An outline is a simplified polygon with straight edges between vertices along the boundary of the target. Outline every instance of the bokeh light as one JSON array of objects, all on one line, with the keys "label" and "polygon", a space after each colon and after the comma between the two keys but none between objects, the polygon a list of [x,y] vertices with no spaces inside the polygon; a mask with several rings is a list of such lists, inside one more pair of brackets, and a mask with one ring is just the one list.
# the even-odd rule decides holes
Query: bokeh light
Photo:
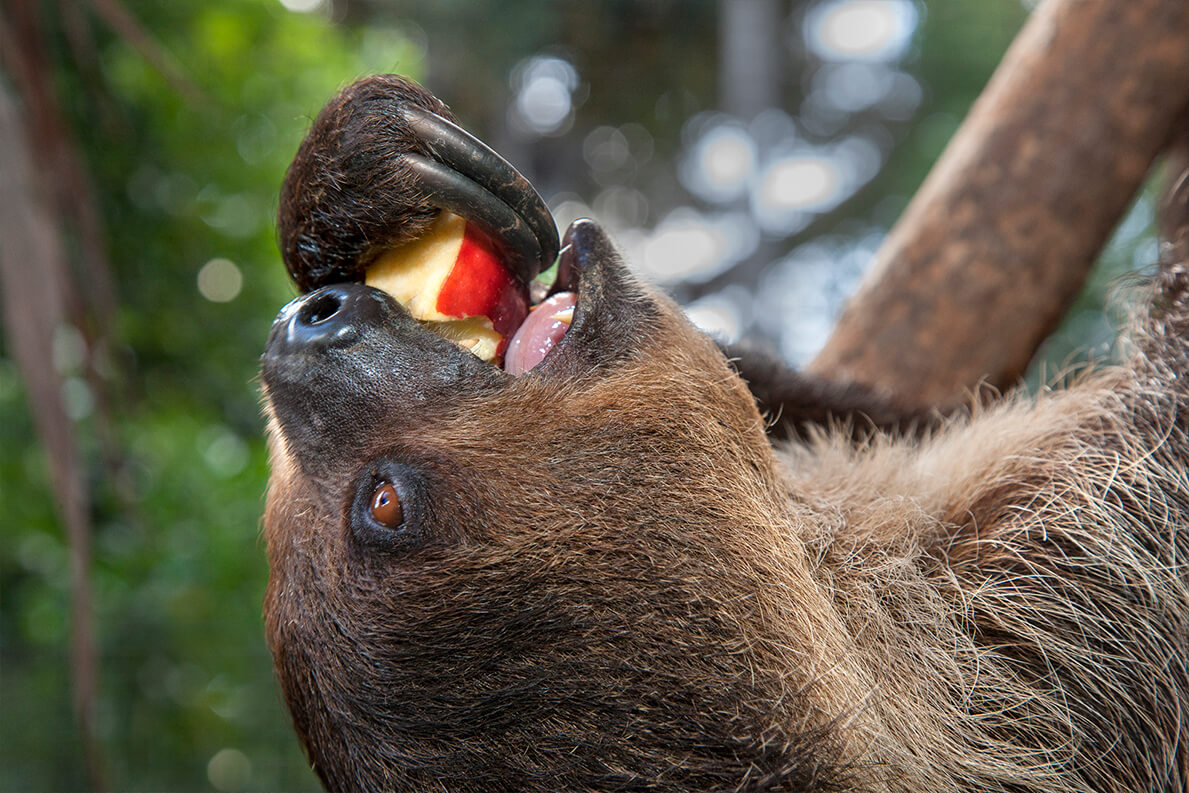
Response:
[{"label": "bokeh light", "polygon": [[243,282],[243,276],[238,266],[230,260],[225,258],[215,258],[207,262],[199,271],[197,277],[197,288],[204,298],[212,302],[223,303],[232,301],[241,293]]},{"label": "bokeh light", "polygon": [[753,315],[754,297],[748,290],[739,285],[731,285],[722,290],[702,297],[685,307],[685,314],[694,325],[721,342],[734,343],[742,339],[750,327]]},{"label": "bokeh light", "polygon": [[513,73],[513,87],[515,94],[513,105],[514,118],[530,131],[539,135],[551,135],[563,130],[570,119],[573,108],[573,93],[579,84],[577,71],[567,60],[553,56],[533,56],[517,67]]},{"label": "bokeh light", "polygon": [[707,126],[679,167],[679,175],[684,185],[697,196],[710,202],[723,203],[737,199],[744,193],[754,173],[759,155],[757,143],[745,126],[738,121],[721,115]]},{"label": "bokeh light", "polygon": [[775,161],[766,170],[759,183],[756,197],[759,204],[776,211],[819,211],[836,205],[845,193],[844,180],[838,164],[832,157],[815,154],[788,156]]},{"label": "bokeh light", "polygon": [[754,252],[758,244],[758,235],[750,218],[743,212],[707,214],[690,207],[681,207],[671,212],[652,230],[634,237],[628,236],[622,245],[629,261],[647,278],[659,284],[670,284],[682,281],[703,282],[721,273]]},{"label": "bokeh light", "polygon": [[298,13],[311,13],[322,10],[326,7],[327,0],[280,0],[282,6],[284,6],[287,10]]},{"label": "bokeh light", "polygon": [[854,238],[824,238],[801,246],[771,267],[764,277],[757,292],[756,317],[770,337],[777,339],[781,354],[795,366],[803,366],[814,357],[824,344],[845,302],[873,261],[876,249],[883,238],[882,230],[873,229]]},{"label": "bokeh light", "polygon": [[811,51],[825,60],[849,60],[890,61],[900,58],[907,49],[918,23],[918,14],[915,4],[909,0],[829,0],[813,7],[808,14],[804,30],[806,42]]}]

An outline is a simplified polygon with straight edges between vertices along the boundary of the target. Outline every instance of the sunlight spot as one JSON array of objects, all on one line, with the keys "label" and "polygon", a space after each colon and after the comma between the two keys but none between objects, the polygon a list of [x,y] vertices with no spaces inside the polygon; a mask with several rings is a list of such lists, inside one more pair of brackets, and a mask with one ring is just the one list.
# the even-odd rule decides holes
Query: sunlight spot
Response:
[{"label": "sunlight spot", "polygon": [[627,252],[626,258],[638,266],[645,277],[661,285],[680,281],[703,282],[719,274],[753,253],[758,245],[758,233],[747,214],[738,212],[715,215],[705,215],[689,207],[680,207],[664,218],[656,228],[638,238],[624,236],[624,247]]},{"label": "sunlight spot", "polygon": [[280,0],[281,3],[287,10],[298,13],[311,13],[323,9],[326,4],[326,0]]},{"label": "sunlight spot", "polygon": [[562,193],[551,198],[548,204],[558,229],[563,231],[578,219],[591,217],[593,213],[591,207],[574,194],[570,193]]},{"label": "sunlight spot", "polygon": [[79,372],[87,361],[87,343],[82,333],[74,326],[67,323],[63,323],[54,329],[52,340],[52,356],[55,370],[62,375],[67,375]]},{"label": "sunlight spot", "polygon": [[601,223],[615,229],[641,226],[647,221],[649,205],[647,197],[640,191],[629,187],[615,186],[601,191],[593,202],[594,213]]},{"label": "sunlight spot", "polygon": [[808,46],[820,57],[830,60],[854,60],[888,61],[901,57],[907,49],[918,22],[918,12],[911,0],[830,0],[814,7],[809,13],[805,28]]},{"label": "sunlight spot", "polygon": [[820,351],[845,303],[874,259],[875,252],[884,238],[881,230],[872,229],[856,238],[823,238],[799,247],[765,273],[758,288],[755,315],[767,332],[778,339],[783,358],[798,366],[804,366]]},{"label": "sunlight spot", "polygon": [[250,452],[246,443],[241,437],[226,427],[214,427],[201,434],[198,441],[200,451],[206,464],[215,475],[221,478],[230,478],[243,471],[249,460]]},{"label": "sunlight spot", "polygon": [[207,774],[210,782],[218,791],[231,791],[245,789],[251,781],[252,771],[252,764],[249,758],[242,752],[233,748],[223,748],[210,758],[207,767]]},{"label": "sunlight spot", "polygon": [[601,173],[612,172],[622,168],[630,162],[631,152],[627,138],[619,128],[603,125],[592,130],[583,141],[583,152],[584,158],[593,171]]},{"label": "sunlight spot", "polygon": [[513,80],[515,84],[516,94],[514,105],[516,116],[531,131],[542,136],[562,131],[570,117],[573,106],[572,94],[579,84],[577,71],[568,61],[552,56],[536,56],[527,60],[514,70]]},{"label": "sunlight spot", "polygon": [[215,258],[207,262],[200,270],[197,276],[197,287],[202,296],[211,301],[221,303],[228,302],[236,298],[241,293],[243,282],[242,274],[236,263],[224,258]]},{"label": "sunlight spot", "polygon": [[824,66],[814,75],[813,82],[815,92],[822,92],[826,101],[840,110],[851,113],[861,111],[882,101],[891,91],[894,85],[894,72],[881,63],[843,62]]},{"label": "sunlight spot", "polygon": [[758,155],[756,142],[750,133],[738,122],[726,121],[712,125],[697,141],[690,156],[682,164],[681,175],[688,188],[704,199],[716,202],[732,201],[743,193],[755,169]]},{"label": "sunlight spot", "polygon": [[757,198],[761,204],[784,210],[814,211],[831,207],[837,203],[843,192],[842,180],[837,163],[832,159],[820,156],[787,157],[776,162],[764,175],[760,183]]},{"label": "sunlight spot", "polygon": [[754,313],[754,300],[746,290],[736,285],[715,293],[707,295],[685,307],[686,317],[699,329],[718,340],[727,343],[735,343],[741,338],[748,324],[746,318]]},{"label": "sunlight spot", "polygon": [[80,377],[67,377],[62,381],[61,392],[65,411],[69,419],[76,421],[82,420],[92,413],[94,406],[94,396],[90,385]]}]

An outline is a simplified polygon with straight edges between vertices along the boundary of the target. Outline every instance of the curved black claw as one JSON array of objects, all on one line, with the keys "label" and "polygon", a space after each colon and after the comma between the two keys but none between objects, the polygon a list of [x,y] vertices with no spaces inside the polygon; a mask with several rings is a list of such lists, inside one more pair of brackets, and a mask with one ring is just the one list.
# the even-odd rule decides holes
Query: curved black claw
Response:
[{"label": "curved black claw", "polygon": [[524,283],[530,283],[538,273],[552,265],[560,247],[556,225],[544,201],[524,176],[492,149],[461,128],[435,113],[417,105],[406,103],[397,110],[433,159],[413,154],[402,155],[425,192],[435,205],[473,221],[497,242],[503,244],[513,259],[509,266]]},{"label": "curved black claw", "polygon": [[457,171],[440,162],[414,154],[401,155],[418,185],[432,204],[476,223],[510,256],[509,269],[525,284],[531,283],[536,274],[545,268],[540,243],[522,216],[479,184]]}]

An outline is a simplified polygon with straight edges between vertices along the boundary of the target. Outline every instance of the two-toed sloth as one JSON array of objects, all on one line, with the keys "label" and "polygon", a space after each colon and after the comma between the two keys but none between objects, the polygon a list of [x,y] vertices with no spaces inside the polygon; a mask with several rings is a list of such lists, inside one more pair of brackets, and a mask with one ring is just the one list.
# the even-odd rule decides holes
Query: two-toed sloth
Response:
[{"label": "two-toed sloth", "polygon": [[[417,89],[386,76],[350,88],[319,117],[286,182],[281,241],[311,258],[287,260],[308,293],[281,312],[263,363],[273,469],[264,521],[271,569],[265,616],[279,681],[310,761],[328,789],[381,791],[1182,791],[1189,782],[1189,419],[1189,271],[1183,262],[1165,262],[1133,327],[1125,363],[1101,368],[1061,391],[1018,396],[908,435],[877,403],[785,371],[763,377],[762,406],[724,354],[669,301],[631,275],[607,235],[592,221],[577,222],[564,233],[561,270],[578,301],[568,330],[538,365],[515,377],[424,328],[387,295],[357,282],[375,249],[399,238],[402,217],[431,218],[436,206],[468,207],[382,165],[401,146],[484,184],[482,157],[471,167],[423,142],[394,108],[416,103],[446,113]],[[761,411],[783,406],[786,427],[816,421],[821,430],[775,441]],[[889,427],[856,434],[819,418],[833,414]],[[355,216],[383,202],[395,212],[372,227]]]}]

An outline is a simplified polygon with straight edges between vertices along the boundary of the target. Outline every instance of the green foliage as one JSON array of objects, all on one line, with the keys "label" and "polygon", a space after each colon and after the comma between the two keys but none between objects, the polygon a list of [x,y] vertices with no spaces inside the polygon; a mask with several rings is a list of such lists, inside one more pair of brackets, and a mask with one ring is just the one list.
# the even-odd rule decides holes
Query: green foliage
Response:
[{"label": "green foliage", "polygon": [[[276,252],[274,218],[280,178],[313,112],[339,87],[363,73],[396,70],[417,75],[421,52],[394,29],[372,26],[365,32],[335,26],[321,16],[291,13],[276,2],[153,3],[146,0],[126,4],[197,87],[197,101],[180,93],[128,43],[97,28],[98,63],[73,64],[63,38],[57,74],[105,216],[121,306],[109,367],[115,371],[112,438],[99,442],[94,408],[78,424],[96,493],[93,589],[101,662],[100,733],[114,789],[317,789],[287,722],[273,681],[260,615],[267,570],[258,525],[267,470],[255,378],[259,354],[276,310],[294,296]],[[68,552],[50,500],[51,488],[13,363],[0,357],[0,502],[6,506],[6,540],[0,547],[4,719],[0,724],[0,790],[80,789],[86,784],[70,708]],[[85,381],[73,380],[82,393],[79,413],[88,413]]]}]

